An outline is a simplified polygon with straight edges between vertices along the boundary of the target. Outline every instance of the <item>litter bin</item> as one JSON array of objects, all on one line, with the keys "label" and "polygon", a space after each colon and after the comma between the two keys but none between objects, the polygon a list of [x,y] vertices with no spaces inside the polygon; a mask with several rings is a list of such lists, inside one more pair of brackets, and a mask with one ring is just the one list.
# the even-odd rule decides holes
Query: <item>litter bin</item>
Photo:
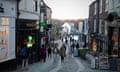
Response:
[{"label": "litter bin", "polygon": [[117,71],[117,65],[118,67],[117,63],[117,60],[115,59],[111,59],[110,62],[110,70],[115,71]]}]

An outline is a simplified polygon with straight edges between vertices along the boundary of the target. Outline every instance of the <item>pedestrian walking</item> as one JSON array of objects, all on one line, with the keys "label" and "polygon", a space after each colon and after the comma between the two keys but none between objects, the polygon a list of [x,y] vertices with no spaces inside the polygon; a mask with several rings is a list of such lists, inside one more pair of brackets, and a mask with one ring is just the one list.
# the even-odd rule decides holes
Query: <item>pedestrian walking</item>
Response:
[{"label": "pedestrian walking", "polygon": [[48,49],[48,59],[51,58],[51,54],[52,50],[50,46]]},{"label": "pedestrian walking", "polygon": [[22,69],[23,69],[27,68],[28,70],[28,60],[29,54],[26,44],[25,44],[21,47],[20,52],[20,53],[22,60]]},{"label": "pedestrian walking", "polygon": [[56,46],[53,48],[53,61],[56,62],[57,60],[57,58],[58,50]]},{"label": "pedestrian walking", "polygon": [[78,55],[77,45],[74,45],[73,53],[74,57],[77,57]]},{"label": "pedestrian walking", "polygon": [[61,59],[61,63],[64,62],[64,57],[66,56],[65,49],[63,46],[60,48],[59,54],[60,52]]},{"label": "pedestrian walking", "polygon": [[73,56],[74,46],[74,42],[71,46],[71,56]]},{"label": "pedestrian walking", "polygon": [[43,59],[45,63],[46,61],[47,51],[45,45],[43,45]]},{"label": "pedestrian walking", "polygon": [[43,44],[42,47],[40,49],[40,62],[42,62],[43,58]]},{"label": "pedestrian walking", "polygon": [[42,45],[42,47],[40,49],[40,59],[41,63],[43,60],[45,63],[46,59],[47,51],[44,45]]}]

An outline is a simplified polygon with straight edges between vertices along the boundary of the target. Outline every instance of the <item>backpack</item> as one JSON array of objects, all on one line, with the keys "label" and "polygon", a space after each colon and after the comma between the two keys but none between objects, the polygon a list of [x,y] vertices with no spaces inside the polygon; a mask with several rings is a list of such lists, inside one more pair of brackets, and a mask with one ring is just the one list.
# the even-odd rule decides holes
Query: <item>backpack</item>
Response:
[{"label": "backpack", "polygon": [[45,55],[47,54],[46,49],[43,50],[43,51],[44,56]]},{"label": "backpack", "polygon": [[22,47],[20,52],[21,56],[25,56],[27,54],[27,50],[25,46],[23,47]]}]

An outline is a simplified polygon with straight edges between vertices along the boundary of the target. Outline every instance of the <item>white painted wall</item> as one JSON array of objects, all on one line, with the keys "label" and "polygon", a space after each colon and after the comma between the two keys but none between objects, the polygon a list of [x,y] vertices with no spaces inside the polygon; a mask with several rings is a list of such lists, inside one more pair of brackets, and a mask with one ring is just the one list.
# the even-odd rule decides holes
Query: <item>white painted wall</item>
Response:
[{"label": "white painted wall", "polygon": [[1,32],[5,31],[5,34],[0,34],[0,43],[2,39],[4,41],[2,42],[6,42],[2,44],[1,42],[0,47],[0,59],[1,57],[0,62],[2,62],[16,58],[15,55],[15,26],[16,12],[16,0],[0,0],[0,5],[2,3],[4,10],[4,12],[2,13],[0,13],[0,30]]},{"label": "white painted wall", "polygon": [[108,8],[110,9],[108,11],[109,13],[114,11],[118,13],[120,13],[120,4],[119,0],[108,0],[109,2]]},{"label": "white painted wall", "polygon": [[[19,18],[26,19],[28,19],[39,20],[40,12],[40,10],[39,5],[41,0],[21,0],[19,4],[20,15]],[[38,11],[36,13],[35,8],[35,3],[33,2],[38,1],[37,7],[38,5]]]},{"label": "white painted wall", "polygon": [[16,1],[14,0],[9,1],[7,0],[0,0],[0,5],[2,3],[4,9],[4,13],[0,13],[0,17],[3,16],[16,17]]},{"label": "white painted wall", "polygon": [[47,8],[47,24],[51,24],[51,14],[52,12],[50,8]]}]

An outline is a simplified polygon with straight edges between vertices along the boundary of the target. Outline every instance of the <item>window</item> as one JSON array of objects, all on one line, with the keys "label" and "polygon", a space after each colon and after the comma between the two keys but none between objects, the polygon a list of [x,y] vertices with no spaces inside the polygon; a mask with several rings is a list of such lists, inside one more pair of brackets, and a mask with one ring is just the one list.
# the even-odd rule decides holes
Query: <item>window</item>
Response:
[{"label": "window", "polygon": [[105,34],[105,23],[102,19],[101,30],[102,34]]},{"label": "window", "polygon": [[107,28],[108,30],[107,26],[107,22],[105,20],[105,35],[109,34],[108,33]]},{"label": "window", "polygon": [[114,28],[112,34],[111,41],[111,45],[112,49],[111,47],[111,53],[114,57],[118,57],[118,49],[119,43],[118,45],[119,35],[119,29],[118,28]]},{"label": "window", "polygon": [[36,11],[37,13],[38,9],[38,1],[36,0],[33,2],[33,7],[34,11]]},{"label": "window", "polygon": [[108,7],[109,3],[108,0],[106,0],[105,3],[105,11],[108,11]]},{"label": "window", "polygon": [[100,9],[100,13],[102,13],[102,0],[100,0],[100,7],[99,5]]},{"label": "window", "polygon": [[94,21],[94,32],[96,32],[96,18]]},{"label": "window", "polygon": [[101,31],[102,25],[101,27],[102,23],[102,20],[100,18],[99,23],[99,32],[101,35]]},{"label": "window", "polygon": [[35,11],[38,11],[38,7],[37,3],[39,2],[35,1]]},{"label": "window", "polygon": [[1,17],[3,18],[0,18],[0,25],[8,25],[9,23],[9,18],[5,17]]},{"label": "window", "polygon": [[97,8],[97,4],[95,2],[94,7],[94,13],[96,16]]},{"label": "window", "polygon": [[9,25],[9,19],[4,17],[2,18],[0,18],[0,48],[1,46],[0,53],[0,60],[3,60],[8,58],[8,46],[9,38],[8,40],[9,36],[9,28],[8,23]]},{"label": "window", "polygon": [[112,9],[114,6],[114,0],[108,0],[109,8],[110,9]]}]

